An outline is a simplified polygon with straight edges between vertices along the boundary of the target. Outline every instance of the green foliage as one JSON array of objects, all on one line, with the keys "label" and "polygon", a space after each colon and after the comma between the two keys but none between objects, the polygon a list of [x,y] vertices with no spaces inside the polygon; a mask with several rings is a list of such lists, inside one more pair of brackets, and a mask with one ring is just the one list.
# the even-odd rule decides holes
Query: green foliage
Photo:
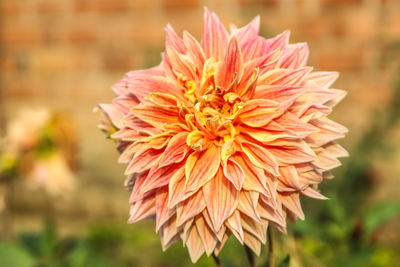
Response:
[{"label": "green foliage", "polygon": [[364,232],[365,238],[370,238],[371,234],[384,224],[394,217],[400,213],[400,204],[392,203],[380,203],[372,206],[365,212],[363,216],[364,228]]},{"label": "green foliage", "polygon": [[8,243],[0,242],[0,266],[15,267],[30,267],[34,266],[34,258],[25,250],[21,247],[17,245],[12,243]]}]

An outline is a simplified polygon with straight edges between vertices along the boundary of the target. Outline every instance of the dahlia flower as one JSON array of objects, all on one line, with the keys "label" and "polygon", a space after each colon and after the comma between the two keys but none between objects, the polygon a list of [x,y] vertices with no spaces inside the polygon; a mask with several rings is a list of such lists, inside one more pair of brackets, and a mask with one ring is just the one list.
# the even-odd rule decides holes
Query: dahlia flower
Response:
[{"label": "dahlia flower", "polygon": [[340,165],[338,157],[346,156],[347,152],[333,141],[344,136],[346,128],[327,118],[332,109],[345,95],[344,91],[329,88],[338,76],[337,72],[312,72],[312,68],[307,66],[308,48],[306,43],[288,44],[289,34],[288,30],[270,40],[259,36],[259,16],[242,28],[232,27],[228,32],[216,15],[206,10],[204,17],[204,29],[200,43],[189,33],[185,31],[181,39],[170,26],[166,27],[166,48],[160,65],[149,69],[128,72],[125,77],[114,85],[113,89],[117,95],[111,104],[100,104],[112,125],[103,125],[103,129],[113,128],[112,138],[117,140],[120,153],[119,162],[127,164],[125,185],[132,189],[130,200],[131,205],[129,222],[133,223],[150,216],[156,219],[156,231],[160,232],[162,245],[164,250],[181,238],[194,263],[204,253],[218,255],[230,235],[234,235],[239,241],[252,249],[256,254],[260,253],[261,243],[266,243],[266,227],[273,226],[285,233],[287,220],[305,219],[299,199],[301,195],[319,199],[326,199],[317,189],[317,185],[325,178],[331,177],[328,171]]}]

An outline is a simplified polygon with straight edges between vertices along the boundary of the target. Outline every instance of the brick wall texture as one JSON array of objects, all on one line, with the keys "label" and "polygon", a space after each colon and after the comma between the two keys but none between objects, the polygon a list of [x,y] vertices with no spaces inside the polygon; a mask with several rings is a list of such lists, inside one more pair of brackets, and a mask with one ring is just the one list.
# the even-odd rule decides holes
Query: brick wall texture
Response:
[{"label": "brick wall texture", "polygon": [[[116,164],[117,155],[111,142],[106,142],[103,135],[96,129],[98,114],[93,114],[92,109],[98,102],[109,102],[113,96],[110,86],[129,70],[151,66],[160,62],[160,53],[164,47],[164,26],[169,22],[179,34],[186,29],[200,39],[202,29],[203,7],[207,6],[218,14],[225,24],[243,25],[259,13],[261,17],[261,34],[268,38],[290,28],[292,42],[308,42],[310,49],[310,64],[317,70],[335,70],[341,72],[341,76],[334,86],[348,90],[349,94],[333,115],[334,119],[351,128],[348,137],[342,143],[349,148],[363,132],[373,111],[381,109],[390,98],[400,57],[400,0],[220,0],[216,1],[188,0],[1,0],[0,5],[0,76],[2,118],[11,118],[20,107],[43,105],[70,113],[74,117],[79,133],[80,182],[76,194],[71,200],[57,200],[56,208],[60,215],[60,225],[66,225],[64,218],[74,218],[78,214],[86,221],[115,216],[116,220],[126,220],[128,210],[128,194],[122,186],[123,178],[122,167]],[[23,188],[13,206],[18,222],[26,227],[40,221],[40,211],[46,200],[39,197],[34,201],[30,201],[29,193],[24,194]],[[382,163],[382,185],[377,189],[376,197],[395,196],[400,182],[393,178],[400,175],[399,156]],[[70,219],[68,225],[81,225],[79,221]],[[400,137],[399,130],[391,135]]]}]

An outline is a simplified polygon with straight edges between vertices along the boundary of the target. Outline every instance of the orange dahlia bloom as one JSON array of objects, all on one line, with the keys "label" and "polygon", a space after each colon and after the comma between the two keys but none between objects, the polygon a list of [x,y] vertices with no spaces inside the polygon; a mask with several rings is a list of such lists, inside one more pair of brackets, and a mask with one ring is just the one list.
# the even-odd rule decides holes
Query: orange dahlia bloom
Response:
[{"label": "orange dahlia bloom", "polygon": [[332,109],[345,95],[345,91],[329,88],[339,74],[332,72],[312,72],[312,68],[307,66],[308,48],[305,43],[288,44],[289,31],[270,39],[259,37],[259,16],[244,27],[227,31],[216,15],[205,10],[203,35],[200,43],[189,33],[185,31],[181,39],[170,26],[166,26],[166,49],[159,66],[149,69],[128,72],[113,88],[117,95],[112,104],[100,105],[109,117],[116,132],[110,136],[118,141],[118,148],[121,153],[119,162],[128,164],[126,185],[132,188],[130,217],[129,222],[134,222],[150,216],[156,216],[156,231],[160,232],[164,250],[181,238],[187,247],[193,263],[205,252],[218,254],[231,234],[259,255],[261,243],[266,243],[266,231],[268,226],[273,226],[285,233],[287,219],[305,218],[298,198],[302,195],[320,199],[326,199],[316,189],[316,185],[329,176],[326,172],[341,164],[336,158],[347,155],[346,151],[333,141],[344,136],[346,128],[327,118]]}]

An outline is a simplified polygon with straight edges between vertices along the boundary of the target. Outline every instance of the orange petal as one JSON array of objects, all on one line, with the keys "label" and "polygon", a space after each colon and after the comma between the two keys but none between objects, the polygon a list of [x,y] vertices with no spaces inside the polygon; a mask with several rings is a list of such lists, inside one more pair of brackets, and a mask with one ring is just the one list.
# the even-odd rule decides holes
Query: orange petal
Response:
[{"label": "orange petal", "polygon": [[189,254],[192,261],[194,263],[200,258],[205,251],[205,248],[201,240],[198,232],[196,227],[192,227],[189,234],[188,238],[186,242],[186,246],[188,247]]},{"label": "orange petal", "polygon": [[322,150],[318,152],[317,153],[317,160],[313,163],[316,165],[321,168],[325,170],[330,170],[337,167],[341,165],[341,163],[336,157],[332,156],[325,151],[326,150]]},{"label": "orange petal", "polygon": [[264,99],[254,99],[246,102],[245,103],[238,117],[241,122],[249,126],[254,127],[261,127],[267,124],[273,119],[281,115],[277,111],[279,103]]},{"label": "orange petal", "polygon": [[136,154],[130,162],[126,170],[125,171],[125,175],[128,175],[134,173],[139,173],[149,169],[158,164],[161,154],[162,153],[158,150],[154,149],[148,149],[139,154]]},{"label": "orange petal", "polygon": [[99,106],[106,114],[111,121],[113,125],[120,129],[121,128],[123,127],[122,121],[123,117],[123,115],[114,105],[110,104],[99,104]]},{"label": "orange petal", "polygon": [[224,26],[214,12],[212,13],[205,9],[204,18],[204,25],[202,38],[201,45],[204,51],[206,58],[214,57],[216,60],[220,60],[224,54],[228,41],[228,34]]},{"label": "orange petal", "polygon": [[256,191],[269,197],[271,195],[266,186],[266,180],[267,178],[264,173],[263,169],[259,168],[255,166],[250,162],[249,161],[245,161],[242,157],[238,156],[234,158],[236,159],[236,161],[241,165],[245,175],[244,183],[243,184],[243,189],[251,191]]},{"label": "orange petal", "polygon": [[297,171],[295,167],[291,165],[287,166],[283,166],[279,168],[279,171],[281,175],[279,179],[283,184],[284,185],[279,188],[280,191],[298,191],[303,189],[301,185],[300,184],[299,177]]},{"label": "orange petal", "polygon": [[145,218],[152,216],[156,214],[156,202],[155,193],[151,194],[150,194],[146,197],[136,202],[131,205],[130,213],[130,217],[128,221],[129,223],[133,223]]},{"label": "orange petal", "polygon": [[[241,131],[240,132],[249,136],[262,143],[267,144],[272,141],[277,140],[275,139],[289,138],[293,139],[294,138],[298,138],[298,136],[290,131],[286,132],[284,128],[280,127],[281,131],[273,131],[269,130],[266,128],[253,128],[245,126],[240,126],[237,128]],[[272,124],[276,125],[277,124],[272,122],[267,126],[271,126]]]},{"label": "orange petal", "polygon": [[235,34],[239,42],[243,43],[248,40],[251,40],[257,37],[259,32],[260,24],[260,16],[256,16],[252,21],[243,27],[239,29],[238,28]]},{"label": "orange petal", "polygon": [[140,101],[144,101],[147,96],[151,93],[164,93],[176,96],[177,100],[184,100],[184,96],[182,91],[176,89],[176,84],[166,77],[148,74],[141,74],[126,78],[127,88],[130,92],[136,96]]},{"label": "orange petal", "polygon": [[310,187],[308,187],[304,190],[300,192],[302,193],[300,194],[305,195],[312,198],[324,200],[325,200],[329,199],[321,194],[321,193],[314,189]]},{"label": "orange petal", "polygon": [[196,191],[213,178],[217,172],[220,164],[220,149],[214,145],[211,145],[209,148],[203,151],[196,151],[189,155],[186,162],[185,169],[185,174],[186,178],[185,185],[185,192],[192,192]]},{"label": "orange petal", "polygon": [[313,72],[308,75],[307,79],[315,83],[319,86],[321,87],[328,88],[333,84],[338,77],[339,75],[339,73],[335,72],[324,72],[320,71],[322,72]]},{"label": "orange petal", "polygon": [[203,195],[202,191],[201,190],[196,193],[188,198],[177,205],[177,224],[178,228],[180,226],[189,219],[193,218],[194,217],[198,214],[202,212],[206,206]]},{"label": "orange petal", "polygon": [[207,206],[208,211],[215,230],[219,231],[227,218],[231,216],[231,215],[236,208],[239,198],[239,192],[235,188],[232,183],[227,180],[223,175],[221,167],[217,173],[214,178],[209,181],[203,188],[204,196]]},{"label": "orange petal", "polygon": [[179,237],[179,231],[181,230],[176,227],[176,217],[175,215],[168,219],[166,223],[161,226],[160,230],[162,247],[164,251],[173,243],[176,241],[176,237],[180,238]]},{"label": "orange petal", "polygon": [[186,142],[188,146],[194,150],[198,151],[206,149],[210,146],[210,143],[204,132],[196,130],[190,132],[187,136]]},{"label": "orange petal", "polygon": [[309,54],[309,49],[307,43],[300,43],[296,44],[289,44],[288,46],[288,50],[287,50],[280,66],[283,68],[290,69],[294,69],[305,66],[307,62]]},{"label": "orange petal", "polygon": [[207,224],[203,216],[201,215],[195,219],[195,224],[200,238],[203,243],[206,252],[208,256],[212,253],[216,246],[218,241],[215,235],[212,230]]},{"label": "orange petal", "polygon": [[166,49],[166,55],[167,55],[172,68],[176,76],[182,75],[188,79],[190,80],[194,80],[197,76],[196,75],[196,69],[194,64],[188,56],[183,54],[178,53],[174,48],[167,46]]},{"label": "orange petal", "polygon": [[266,241],[266,229],[268,225],[268,223],[257,222],[251,218],[244,214],[241,214],[241,224],[245,232],[247,232],[257,237],[260,242],[265,243]]},{"label": "orange petal", "polygon": [[186,193],[185,192],[185,166],[181,166],[175,173],[171,178],[169,184],[169,191],[168,208],[172,209],[174,207],[180,202],[186,199],[190,196],[194,194],[196,192]]},{"label": "orange petal", "polygon": [[299,86],[291,86],[269,85],[263,85],[261,84],[256,87],[254,94],[254,98],[263,99],[267,99],[281,103],[285,101],[287,101],[287,99],[296,99],[307,91],[307,89],[303,87]]},{"label": "orange petal", "polygon": [[269,148],[268,150],[265,148],[256,144],[248,142],[242,142],[241,144],[242,150],[246,155],[248,158],[256,167],[264,169],[274,175],[279,175],[278,166],[278,164],[273,154],[269,152]]},{"label": "orange petal", "polygon": [[345,157],[349,156],[348,152],[341,146],[338,144],[334,142],[331,142],[325,145],[324,146],[325,151],[329,154],[334,157]]},{"label": "orange petal", "polygon": [[312,68],[310,67],[304,67],[296,69],[273,69],[261,75],[258,80],[259,84],[268,85],[274,85],[295,86],[300,86],[306,78],[309,73],[311,72]]},{"label": "orange petal", "polygon": [[227,49],[223,58],[216,71],[215,76],[215,80],[216,86],[225,89],[227,89],[234,79],[234,72],[237,76],[240,81],[243,61],[241,53],[238,42],[234,35],[230,40]]},{"label": "orange petal", "polygon": [[241,166],[231,157],[223,164],[223,171],[225,176],[235,187],[238,191],[240,191],[243,185],[244,179],[245,179],[245,175],[243,170]]},{"label": "orange petal", "polygon": [[152,125],[157,128],[162,129],[164,124],[168,124],[177,123],[180,121],[178,112],[176,108],[167,108],[151,104],[146,104],[142,105],[138,105],[130,110],[140,119]]},{"label": "orange petal", "polygon": [[186,144],[186,139],[188,135],[188,132],[182,132],[177,134],[170,139],[168,144],[161,157],[160,161],[159,166],[162,167],[169,165],[173,163],[180,162],[185,158],[189,150],[189,148]]},{"label": "orange petal", "polygon": [[143,194],[151,190],[167,185],[170,181],[171,178],[183,164],[173,164],[175,165],[171,165],[164,167],[160,168],[156,166],[150,169],[150,170],[145,180],[139,193],[139,194]]},{"label": "orange petal", "polygon": [[229,234],[225,233],[220,239],[220,240],[217,244],[215,249],[214,252],[215,255],[218,256],[222,249],[229,237]]},{"label": "orange petal", "polygon": [[261,224],[261,219],[257,211],[257,207],[259,195],[259,193],[255,191],[251,191],[243,190],[240,192],[240,196],[239,203],[237,209],[244,214],[245,214],[254,220],[260,222]]},{"label": "orange petal", "polygon": [[188,50],[187,53],[188,55],[195,64],[199,71],[202,71],[205,60],[205,58],[203,50],[198,42],[189,32],[185,31],[183,33],[183,39],[184,43]]},{"label": "orange petal", "polygon": [[290,33],[291,32],[287,30],[280,34],[275,37],[268,39],[269,48],[273,50],[278,48],[283,51],[285,51],[288,44]]},{"label": "orange petal", "polygon": [[253,250],[254,253],[258,256],[260,255],[261,249],[261,244],[259,240],[254,236],[246,231],[244,231],[244,242],[249,248]]},{"label": "orange petal", "polygon": [[177,98],[173,95],[164,93],[153,92],[155,93],[150,93],[147,98],[154,104],[159,106],[168,108],[169,107],[176,107],[178,104]]},{"label": "orange petal", "polygon": [[165,28],[166,34],[166,47],[171,47],[175,49],[180,53],[184,53],[186,52],[186,48],[183,41],[176,33],[172,27],[168,24]]},{"label": "orange petal", "polygon": [[284,112],[286,113],[274,121],[277,123],[286,130],[291,133],[295,133],[298,137],[303,138],[311,134],[319,131],[320,130],[311,123],[307,123],[303,121],[293,114],[289,112]]},{"label": "orange petal", "polygon": [[158,190],[156,194],[156,231],[158,231],[162,225],[166,223],[175,213],[175,210],[168,209],[167,205],[168,199],[168,189],[169,188],[165,187],[163,188]]},{"label": "orange petal", "polygon": [[240,218],[240,212],[237,210],[235,210],[233,214],[226,220],[226,225],[241,243],[242,245],[243,243],[244,238],[243,233],[243,229],[241,225]]},{"label": "orange petal", "polygon": [[299,146],[288,147],[278,146],[268,146],[268,151],[273,155],[276,160],[282,164],[296,164],[314,161],[316,158],[314,153],[306,144],[302,144]]},{"label": "orange petal", "polygon": [[281,228],[286,228],[286,221],[284,217],[275,209],[266,204],[264,201],[259,201],[259,205],[257,206],[257,210],[260,215],[261,218],[269,221],[281,226]]},{"label": "orange petal", "polygon": [[305,217],[301,207],[299,196],[299,193],[283,193],[279,195],[283,206],[284,206],[302,220],[304,220]]}]

